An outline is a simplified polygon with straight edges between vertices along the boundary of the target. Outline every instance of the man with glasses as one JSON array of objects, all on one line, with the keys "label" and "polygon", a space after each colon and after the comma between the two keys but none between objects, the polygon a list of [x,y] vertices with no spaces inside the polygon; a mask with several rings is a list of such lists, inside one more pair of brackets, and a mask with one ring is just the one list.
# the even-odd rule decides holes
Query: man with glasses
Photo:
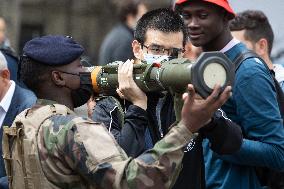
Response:
[{"label": "man with glasses", "polygon": [[[157,102],[161,96],[161,94],[146,94],[143,92],[135,85],[131,86],[128,92],[132,98],[127,101],[119,98],[120,97],[104,97],[97,100],[92,117],[93,120],[103,122],[115,137],[118,142],[128,155],[135,157],[153,146],[153,144],[161,138],[159,130],[157,126],[158,122],[155,114]],[[138,64],[142,62],[152,63],[153,61],[160,62],[164,60],[168,60],[170,57],[174,58],[181,57],[186,39],[186,31],[180,18],[180,17],[171,11],[169,16],[169,11],[162,10],[148,13],[141,18],[139,21],[135,31],[135,39],[132,44],[134,54],[136,58],[135,63]],[[169,27],[166,25],[161,27],[166,28],[168,32],[162,32],[161,30],[149,31],[146,36],[148,40],[144,41],[146,31],[151,24],[149,22],[156,13],[163,14],[164,20],[168,20],[172,17],[171,21],[173,25]],[[148,125],[150,125],[151,130],[147,129]],[[151,105],[147,109],[147,104]],[[149,116],[150,115],[155,115],[155,117]],[[146,30],[145,25],[148,25]],[[172,34],[168,35],[168,33],[174,33]],[[169,36],[171,39],[167,40]]]},{"label": "man with glasses", "polygon": [[156,44],[152,44],[147,46],[144,44],[143,43],[142,47],[147,49],[147,53],[151,52],[154,55],[164,55],[169,56],[173,58],[180,58],[182,54],[185,51],[184,48],[165,48],[162,46]]},{"label": "man with glasses", "polygon": [[[145,93],[140,90],[132,79],[132,75],[127,77],[127,71],[133,67],[131,61],[128,61],[119,67],[118,74],[119,87],[118,92],[119,96],[129,101],[110,98],[105,98],[97,102],[92,118],[96,121],[104,122],[110,132],[111,131],[119,143],[128,155],[135,157],[146,150],[149,149],[167,134],[172,125],[176,120],[175,116],[173,96],[169,93]],[[187,33],[186,28],[179,14],[167,9],[158,9],[146,13],[138,22],[134,35],[134,41],[131,43],[136,60],[132,62],[136,64],[143,63],[161,63],[170,59],[182,57],[184,52],[184,48],[187,41]],[[242,138],[240,129],[229,120],[225,119],[222,112],[218,111],[210,123],[207,124],[196,139],[191,142],[185,149],[185,155],[183,159],[183,168],[174,188],[204,188],[204,182],[202,146],[201,146],[203,138],[208,138],[212,145],[212,149],[219,154],[230,153],[237,151],[240,147]],[[123,122],[118,122],[121,118],[119,109],[122,109],[126,110]],[[124,105],[119,108],[120,104]]]}]

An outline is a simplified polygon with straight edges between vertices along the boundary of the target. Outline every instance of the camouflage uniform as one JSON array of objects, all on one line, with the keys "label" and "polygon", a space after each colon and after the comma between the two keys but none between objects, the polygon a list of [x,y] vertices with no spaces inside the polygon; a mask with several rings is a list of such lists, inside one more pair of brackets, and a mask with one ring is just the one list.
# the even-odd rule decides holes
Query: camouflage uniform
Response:
[{"label": "camouflage uniform", "polygon": [[[39,128],[37,138],[38,144],[38,153],[36,158],[40,163],[41,170],[45,178],[49,183],[48,187],[41,185],[41,188],[67,188],[71,189],[80,188],[170,188],[179,172],[181,161],[183,157],[182,149],[194,136],[184,125],[179,124],[171,129],[169,133],[150,150],[147,151],[135,159],[129,158],[116,142],[103,125],[81,117],[76,116],[73,112],[66,107],[61,105],[69,112],[65,115],[56,114],[43,121]],[[55,102],[43,100],[39,100],[36,106],[20,115],[26,120],[37,117],[37,110],[57,103]],[[29,131],[25,128],[25,134],[27,137]],[[33,164],[34,162],[25,162]]]}]

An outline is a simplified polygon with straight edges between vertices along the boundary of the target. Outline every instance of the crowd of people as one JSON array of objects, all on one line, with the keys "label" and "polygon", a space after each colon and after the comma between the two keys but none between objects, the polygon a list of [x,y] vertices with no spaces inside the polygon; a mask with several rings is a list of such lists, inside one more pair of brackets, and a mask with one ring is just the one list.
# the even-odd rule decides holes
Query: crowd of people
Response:
[{"label": "crowd of people", "polygon": [[[71,37],[60,35],[48,35],[32,39],[26,43],[19,59],[14,55],[13,50],[2,39],[0,51],[0,136],[1,140],[0,151],[3,158],[0,158],[0,188],[20,189],[103,188],[120,188],[229,189],[262,189],[267,188],[284,189],[284,129],[283,125],[284,103],[283,82],[284,84],[283,67],[273,64],[270,57],[273,46],[274,35],[268,19],[264,13],[258,10],[249,10],[239,13],[235,13],[227,0],[175,0],[170,8],[161,8],[148,11],[146,5],[141,0],[126,0],[119,8],[120,23],[107,35],[99,53],[99,66],[115,61],[119,61],[117,95],[109,96],[100,96],[94,93],[92,83],[92,73],[82,65],[81,57],[85,49]],[[217,84],[207,98],[199,97],[192,84],[185,86],[186,92],[179,96],[171,91],[155,92],[145,92],[137,86],[133,78],[134,64],[150,64],[167,61],[176,58],[187,58],[194,62],[202,52],[222,51],[234,65],[231,69],[235,70],[234,85],[223,88]],[[88,116],[77,116],[73,109],[88,103]],[[0,41],[2,35],[0,21]],[[179,110],[177,104],[182,104]]]}]

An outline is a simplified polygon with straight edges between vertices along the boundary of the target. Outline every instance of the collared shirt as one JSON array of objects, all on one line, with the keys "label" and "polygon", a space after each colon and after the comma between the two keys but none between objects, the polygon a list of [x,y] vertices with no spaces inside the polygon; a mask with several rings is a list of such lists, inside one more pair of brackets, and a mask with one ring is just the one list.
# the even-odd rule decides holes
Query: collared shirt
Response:
[{"label": "collared shirt", "polygon": [[11,80],[11,84],[8,90],[4,96],[0,103],[0,127],[2,127],[3,122],[10,106],[15,89],[15,82]]},{"label": "collared shirt", "polygon": [[224,53],[231,49],[233,47],[237,44],[241,42],[235,38],[233,38],[224,48],[220,50],[220,52]]}]

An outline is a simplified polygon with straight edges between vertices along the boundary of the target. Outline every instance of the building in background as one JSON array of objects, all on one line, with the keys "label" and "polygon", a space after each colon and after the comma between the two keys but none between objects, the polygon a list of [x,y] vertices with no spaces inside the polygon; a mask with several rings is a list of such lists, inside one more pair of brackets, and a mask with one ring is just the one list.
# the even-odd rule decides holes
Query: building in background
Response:
[{"label": "building in background", "polygon": [[229,0],[229,1],[231,5],[234,9],[236,13],[239,12],[250,9],[263,11],[268,18],[274,32],[275,37],[272,52],[272,58],[274,63],[278,63],[283,65],[284,67],[284,37],[283,33],[284,29],[283,19],[284,1],[282,0],[273,0],[269,1],[265,0]]},{"label": "building in background", "polygon": [[[3,16],[7,20],[8,36],[11,41],[11,46],[20,54],[24,43],[34,37],[50,34],[59,34],[71,36],[86,48],[86,53],[95,65],[97,60],[99,47],[106,34],[118,20],[114,15],[115,9],[112,0],[79,0],[81,1],[73,0],[0,0],[0,16]],[[153,1],[149,0],[145,0],[148,5],[153,8],[160,7],[164,7],[169,5],[170,0],[157,0]]]}]

